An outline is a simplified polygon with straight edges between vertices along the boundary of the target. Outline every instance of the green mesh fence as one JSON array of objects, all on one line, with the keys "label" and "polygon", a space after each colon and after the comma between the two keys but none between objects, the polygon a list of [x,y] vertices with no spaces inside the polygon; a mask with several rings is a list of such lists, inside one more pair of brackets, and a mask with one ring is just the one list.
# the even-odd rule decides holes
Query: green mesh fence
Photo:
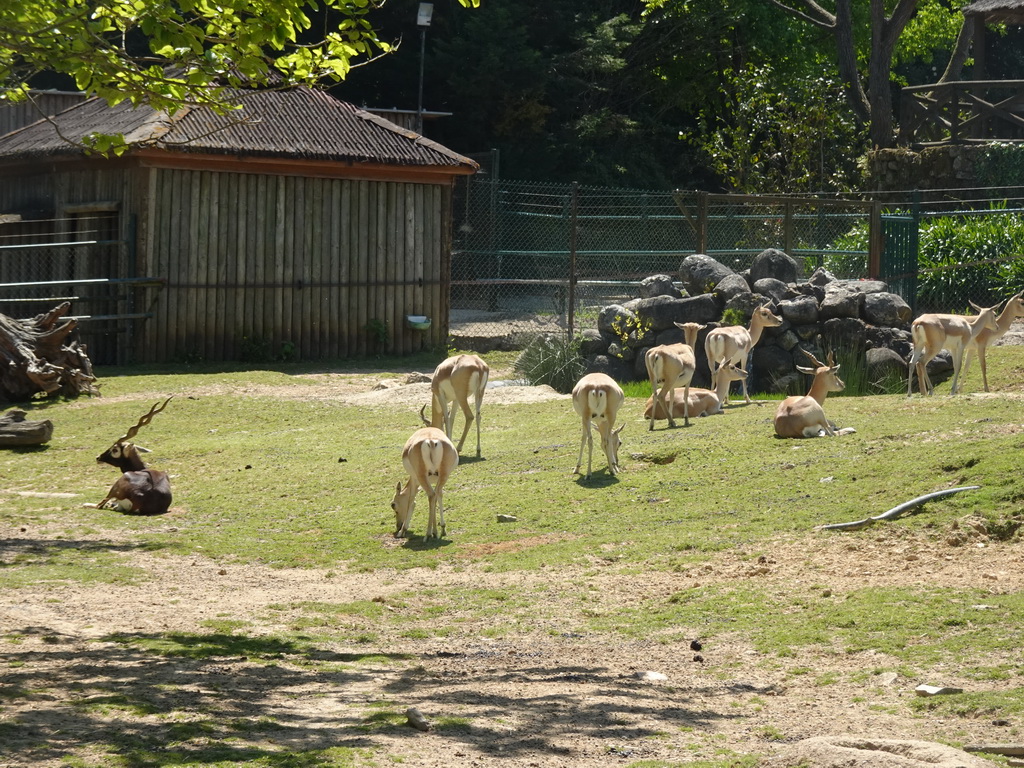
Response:
[{"label": "green mesh fence", "polygon": [[867,275],[867,250],[849,233],[868,228],[870,205],[865,203],[714,195],[692,192],[671,192],[471,179],[458,190],[452,268],[451,328],[456,343],[474,343],[484,336],[514,348],[538,333],[577,331],[594,326],[600,307],[638,297],[643,278],[664,273],[676,279],[681,261],[693,253],[706,253],[738,271],[746,270],[755,256],[767,248],[778,248],[803,261],[807,275],[817,266],[830,266],[847,278]]}]

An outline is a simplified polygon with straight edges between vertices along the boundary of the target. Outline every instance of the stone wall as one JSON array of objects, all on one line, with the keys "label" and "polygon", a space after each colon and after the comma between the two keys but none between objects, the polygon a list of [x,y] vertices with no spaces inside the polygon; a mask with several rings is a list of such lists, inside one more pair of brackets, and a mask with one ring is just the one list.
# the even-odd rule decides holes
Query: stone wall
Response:
[{"label": "stone wall", "polygon": [[[710,387],[710,375],[703,343],[709,330],[720,326],[724,311],[737,310],[744,324],[749,322],[753,309],[767,301],[783,321],[782,326],[766,329],[748,361],[751,391],[805,393],[808,380],[795,367],[809,365],[805,350],[823,361],[829,352],[856,356],[866,365],[870,381],[882,381],[890,372],[905,379],[912,345],[910,335],[911,310],[901,297],[888,291],[884,282],[864,280],[839,280],[821,267],[805,279],[800,279],[797,262],[779,250],[769,249],[757,256],[747,272],[737,273],[706,255],[694,254],[683,260],[678,275],[679,290],[670,275],[654,275],[641,282],[640,297],[621,304],[605,306],[599,313],[597,329],[584,330],[582,351],[587,360],[588,372],[602,371],[623,382],[647,379],[644,357],[650,346],[683,342],[683,334],[673,323],[695,322],[706,325],[697,337],[697,370],[692,385]],[[929,366],[929,374],[938,382],[952,366],[945,353]]]},{"label": "stone wall", "polygon": [[990,150],[984,145],[948,145],[924,148],[918,152],[905,148],[896,148],[872,151],[868,155],[868,169],[872,188],[881,191],[952,189],[975,186],[978,182],[975,173],[976,162]]}]

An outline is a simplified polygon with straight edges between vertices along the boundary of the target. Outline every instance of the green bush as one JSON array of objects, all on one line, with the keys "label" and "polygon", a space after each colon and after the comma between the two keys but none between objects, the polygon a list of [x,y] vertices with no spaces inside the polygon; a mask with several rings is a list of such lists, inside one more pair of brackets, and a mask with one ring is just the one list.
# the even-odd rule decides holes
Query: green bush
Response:
[{"label": "green bush", "polygon": [[[967,311],[971,301],[986,306],[995,304],[1024,289],[1024,214],[995,207],[986,212],[922,217],[919,229],[917,307],[919,311]],[[831,244],[836,253],[825,254],[824,266],[839,277],[856,277],[865,275],[863,255],[847,252],[868,249],[867,224],[859,224]]]},{"label": "green bush", "polygon": [[559,392],[565,394],[569,393],[584,373],[585,365],[580,353],[580,338],[561,335],[544,334],[538,336],[524,349],[515,363],[515,371],[533,385],[547,385]]}]

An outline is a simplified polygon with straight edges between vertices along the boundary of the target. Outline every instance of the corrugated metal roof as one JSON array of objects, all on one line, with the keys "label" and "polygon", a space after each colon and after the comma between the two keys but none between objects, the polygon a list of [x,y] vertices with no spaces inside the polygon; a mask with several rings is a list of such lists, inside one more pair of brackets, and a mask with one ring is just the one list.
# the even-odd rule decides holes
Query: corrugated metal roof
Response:
[{"label": "corrugated metal roof", "polygon": [[77,140],[92,133],[124,134],[127,140],[174,152],[238,155],[276,158],[379,163],[384,165],[477,168],[477,163],[413,132],[309,87],[286,90],[239,92],[242,110],[222,116],[207,108],[185,108],[172,116],[148,107],[133,108],[127,102],[111,107],[101,100],[93,98],[57,114],[52,122],[40,121],[0,137],[0,158],[25,158],[80,154],[84,152],[60,137]]}]

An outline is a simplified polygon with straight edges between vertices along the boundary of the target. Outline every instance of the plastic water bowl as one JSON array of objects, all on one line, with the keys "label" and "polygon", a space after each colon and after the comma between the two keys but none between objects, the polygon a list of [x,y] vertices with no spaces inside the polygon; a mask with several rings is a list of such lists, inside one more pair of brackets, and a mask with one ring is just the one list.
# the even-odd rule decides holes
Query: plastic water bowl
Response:
[{"label": "plastic water bowl", "polygon": [[408,327],[418,330],[428,330],[431,326],[431,318],[421,315],[407,315],[406,320]]}]

